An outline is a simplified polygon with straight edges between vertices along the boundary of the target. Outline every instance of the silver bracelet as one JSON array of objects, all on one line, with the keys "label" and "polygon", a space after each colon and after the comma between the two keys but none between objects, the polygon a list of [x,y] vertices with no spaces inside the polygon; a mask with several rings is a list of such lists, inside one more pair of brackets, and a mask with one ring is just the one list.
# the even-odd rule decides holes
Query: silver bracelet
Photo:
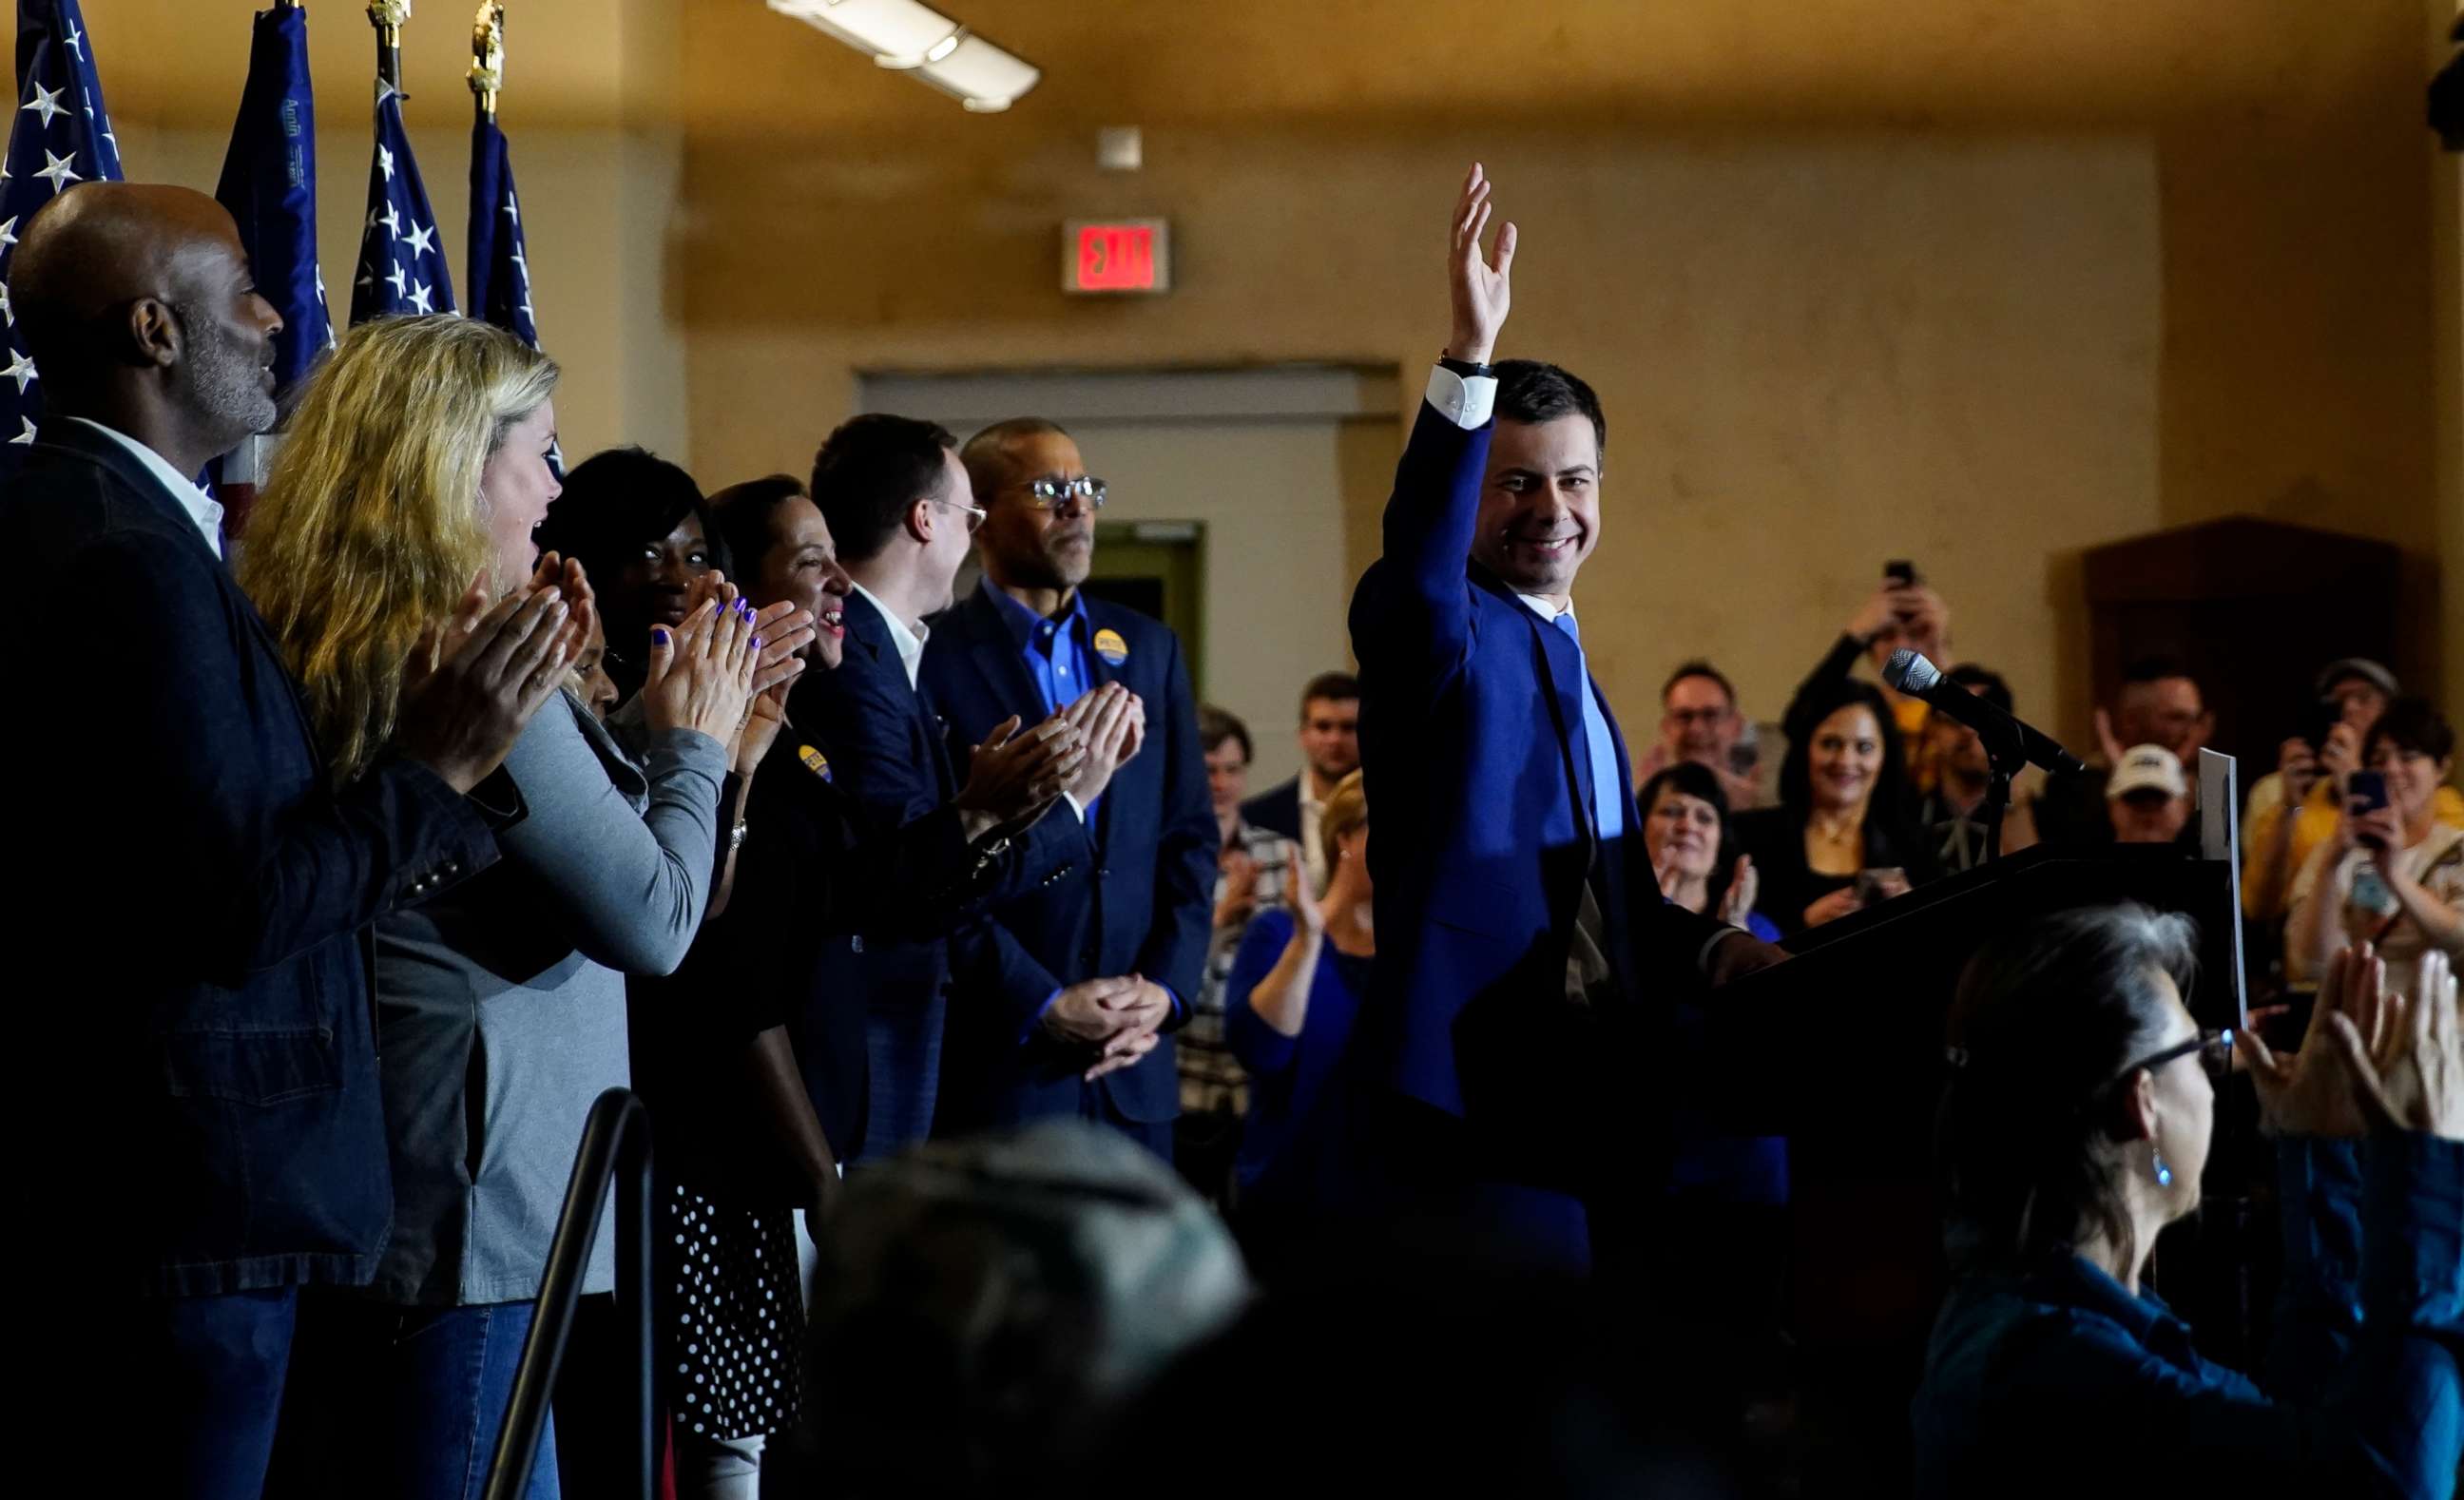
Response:
[{"label": "silver bracelet", "polygon": [[747,835],[748,826],[746,822],[738,821],[733,826],[730,835],[729,848],[731,851],[740,849]]}]

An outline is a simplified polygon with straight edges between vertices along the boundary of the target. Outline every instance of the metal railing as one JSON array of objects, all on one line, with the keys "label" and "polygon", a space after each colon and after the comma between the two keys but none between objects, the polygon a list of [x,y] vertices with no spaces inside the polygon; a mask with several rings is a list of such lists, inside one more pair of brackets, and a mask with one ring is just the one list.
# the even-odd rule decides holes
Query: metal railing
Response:
[{"label": "metal railing", "polygon": [[611,1180],[617,1188],[616,1291],[621,1319],[631,1345],[622,1415],[633,1447],[633,1495],[651,1500],[653,1478],[652,1331],[649,1210],[652,1176],[651,1131],[648,1110],[638,1095],[624,1088],[610,1088],[596,1100],[588,1115],[552,1243],[531,1327],[525,1339],[483,1493],[484,1500],[519,1500],[528,1488]]}]

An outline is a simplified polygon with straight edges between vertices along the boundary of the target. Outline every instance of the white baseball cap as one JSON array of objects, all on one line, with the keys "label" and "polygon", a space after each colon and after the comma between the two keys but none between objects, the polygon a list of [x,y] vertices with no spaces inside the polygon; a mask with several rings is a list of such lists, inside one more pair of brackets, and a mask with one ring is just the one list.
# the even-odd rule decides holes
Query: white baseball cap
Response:
[{"label": "white baseball cap", "polygon": [[2188,794],[2188,782],[2179,759],[2165,747],[2152,743],[2136,746],[2126,751],[2113,770],[2106,788],[2107,800],[2116,800],[2139,791],[2159,791],[2171,798],[2179,798]]}]

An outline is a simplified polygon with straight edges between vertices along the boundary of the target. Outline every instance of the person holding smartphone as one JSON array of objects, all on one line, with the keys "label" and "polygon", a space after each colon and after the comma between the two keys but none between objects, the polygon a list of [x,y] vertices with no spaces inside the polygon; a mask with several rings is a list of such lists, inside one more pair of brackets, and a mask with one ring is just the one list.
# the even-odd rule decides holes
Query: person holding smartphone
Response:
[{"label": "person holding smartphone", "polygon": [[2294,882],[2286,942],[2287,978],[2296,984],[2315,982],[2334,952],[2349,943],[2372,942],[2387,961],[2389,987],[2410,995],[2424,956],[2432,951],[2464,956],[2464,832],[2439,821],[2438,794],[2453,765],[2454,731],[2425,698],[2396,698],[2374,723],[2362,746],[2362,766],[2347,778],[2345,801],[2333,834],[2314,850]]}]

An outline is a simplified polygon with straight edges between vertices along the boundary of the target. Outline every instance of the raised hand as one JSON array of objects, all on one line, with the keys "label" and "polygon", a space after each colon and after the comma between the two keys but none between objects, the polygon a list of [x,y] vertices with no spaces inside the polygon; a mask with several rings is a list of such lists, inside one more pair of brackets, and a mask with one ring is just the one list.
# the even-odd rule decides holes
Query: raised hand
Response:
[{"label": "raised hand", "polygon": [[1451,221],[1449,257],[1452,330],[1445,353],[1455,359],[1476,364],[1488,364],[1510,307],[1510,268],[1518,233],[1512,222],[1503,224],[1496,236],[1493,255],[1484,260],[1480,241],[1490,215],[1489,184],[1480,164],[1474,163],[1467,176]]},{"label": "raised hand", "polygon": [[2362,1110],[2379,1130],[2421,1133],[2451,1140],[2464,1140],[2464,1017],[2459,1017],[2456,982],[2448,955],[2434,949],[2423,958],[2414,994],[2389,1005],[2376,1042],[2353,1019],[2339,1013],[2330,1020],[2337,1045],[2358,1086],[2354,1092]]},{"label": "raised hand", "polygon": [[780,601],[760,609],[752,619],[753,633],[762,642],[755,674],[753,690],[757,695],[793,683],[806,666],[801,653],[813,642],[817,625],[810,611],[788,601]]},{"label": "raised hand", "polygon": [[953,801],[963,815],[971,815],[970,837],[979,837],[995,827],[1028,827],[1049,807],[1081,773],[1087,755],[1084,734],[1064,717],[1059,715],[1023,732],[1016,715],[997,725],[970,758],[967,782]]},{"label": "raised hand", "polygon": [[1323,938],[1325,927],[1323,911],[1309,890],[1309,882],[1302,849],[1297,844],[1287,841],[1283,848],[1287,874],[1284,886],[1285,900],[1298,933],[1313,939]]},{"label": "raised hand", "polygon": [[1219,930],[1244,926],[1254,911],[1259,866],[1257,861],[1243,849],[1226,850],[1220,858],[1219,869],[1222,883],[1222,893],[1216,905],[1214,924]]},{"label": "raised hand", "polygon": [[1733,869],[1730,884],[1720,914],[1721,919],[1729,925],[1744,928],[1754,910],[1759,893],[1758,873],[1749,856],[1740,855]]},{"label": "raised hand", "polygon": [[756,692],[749,702],[732,760],[733,768],[739,777],[752,777],[768,753],[785,720],[785,701],[790,682],[782,681],[770,689]]},{"label": "raised hand", "polygon": [[579,648],[569,629],[571,608],[558,587],[516,590],[481,615],[484,595],[475,582],[452,622],[425,637],[414,658],[425,667],[405,693],[394,737],[395,747],[407,758],[426,765],[458,792],[467,793],[496,769],[531,717],[559,689]]},{"label": "raised hand", "polygon": [[2288,1055],[2274,1054],[2255,1026],[2238,1036],[2260,1105],[2262,1123],[2269,1132],[2281,1136],[2347,1138],[2362,1136],[2365,1128],[2350,1065],[2332,1036],[2334,1018],[2343,1016],[2368,1047],[2383,1041],[2387,1016],[2384,988],[2385,966],[2366,943],[2338,951],[2321,986],[2299,1051]]},{"label": "raised hand", "polygon": [[679,728],[699,731],[725,746],[735,739],[753,690],[754,673],[762,644],[754,631],[750,607],[742,603],[713,602],[673,629],[655,629],[643,694],[647,725],[654,732]]}]

